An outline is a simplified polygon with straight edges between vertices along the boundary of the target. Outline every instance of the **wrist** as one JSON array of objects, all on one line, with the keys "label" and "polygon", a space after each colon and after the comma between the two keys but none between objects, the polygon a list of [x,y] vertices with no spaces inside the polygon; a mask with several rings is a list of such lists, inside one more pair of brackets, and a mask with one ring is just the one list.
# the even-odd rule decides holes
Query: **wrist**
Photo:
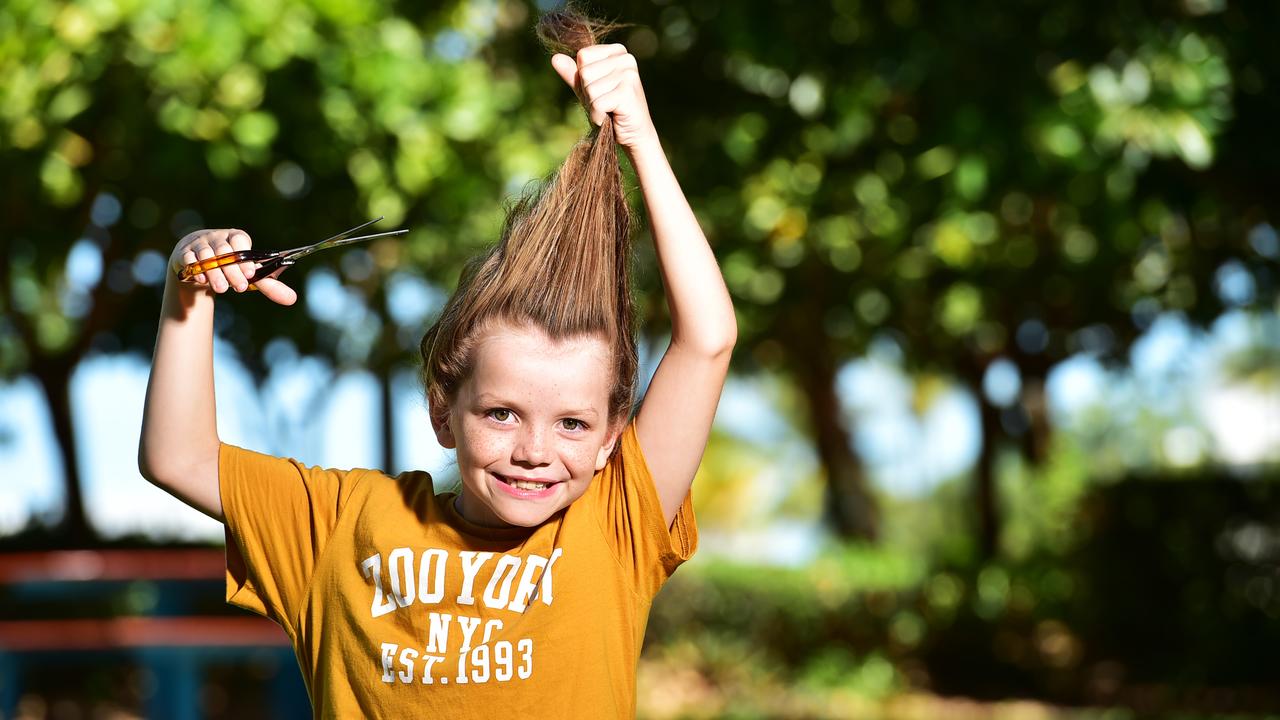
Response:
[{"label": "wrist", "polygon": [[212,306],[214,293],[207,286],[184,282],[171,275],[166,281],[163,303],[166,315],[183,319],[188,316],[191,311],[207,304]]},{"label": "wrist", "polygon": [[625,150],[633,162],[654,157],[665,159],[665,155],[660,141],[656,131],[631,144],[624,146]]}]

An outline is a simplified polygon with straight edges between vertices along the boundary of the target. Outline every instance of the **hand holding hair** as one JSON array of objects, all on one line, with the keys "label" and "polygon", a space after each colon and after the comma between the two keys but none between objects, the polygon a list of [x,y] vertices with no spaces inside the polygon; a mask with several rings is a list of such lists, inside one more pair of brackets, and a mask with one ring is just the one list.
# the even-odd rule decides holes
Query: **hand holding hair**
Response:
[{"label": "hand holding hair", "polygon": [[657,140],[657,133],[651,118],[640,79],[636,60],[622,44],[594,44],[577,51],[576,59],[561,53],[554,54],[551,61],[556,72],[573,90],[587,110],[593,124],[600,126],[607,115],[612,115],[616,142],[631,152]]}]

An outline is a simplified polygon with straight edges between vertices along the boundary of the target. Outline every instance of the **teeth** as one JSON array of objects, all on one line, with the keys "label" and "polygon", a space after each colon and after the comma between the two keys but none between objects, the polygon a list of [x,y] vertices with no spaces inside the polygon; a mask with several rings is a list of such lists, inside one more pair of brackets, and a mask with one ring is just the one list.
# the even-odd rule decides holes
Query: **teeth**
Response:
[{"label": "teeth", "polygon": [[508,484],[521,489],[532,490],[541,490],[546,488],[550,484],[546,483],[518,480],[506,478]]}]

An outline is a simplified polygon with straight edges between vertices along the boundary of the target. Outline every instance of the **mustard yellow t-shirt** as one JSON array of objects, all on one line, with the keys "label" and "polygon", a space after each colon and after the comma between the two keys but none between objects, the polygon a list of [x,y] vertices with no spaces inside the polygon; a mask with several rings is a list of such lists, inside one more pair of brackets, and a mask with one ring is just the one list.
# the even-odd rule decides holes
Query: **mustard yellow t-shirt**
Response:
[{"label": "mustard yellow t-shirt", "polygon": [[491,529],[470,524],[453,509],[454,493],[435,494],[429,474],[411,471],[392,478],[376,470],[327,470],[222,443],[219,459],[220,486],[227,533],[227,602],[270,617],[284,628],[293,644],[317,717],[418,717],[491,718],[499,714],[525,718],[634,717],[635,671],[652,599],[673,571],[697,549],[696,523],[688,496],[669,530],[664,524],[660,503],[631,422],[622,435],[620,449],[577,501],[536,528]]}]

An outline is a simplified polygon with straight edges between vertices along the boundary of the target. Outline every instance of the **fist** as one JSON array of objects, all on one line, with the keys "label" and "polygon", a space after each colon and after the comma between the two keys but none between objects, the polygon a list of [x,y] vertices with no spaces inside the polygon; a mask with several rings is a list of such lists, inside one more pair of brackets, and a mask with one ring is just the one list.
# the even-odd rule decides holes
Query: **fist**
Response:
[{"label": "fist", "polygon": [[639,76],[636,58],[619,43],[584,47],[577,52],[576,59],[560,53],[553,55],[551,62],[558,75],[572,88],[587,111],[592,123],[602,125],[606,116],[612,115],[615,137],[619,145],[632,150],[657,139]]},{"label": "fist", "polygon": [[[297,294],[293,289],[276,279],[284,268],[274,271],[270,276],[255,278],[258,265],[250,261],[225,265],[196,275],[184,283],[209,289],[220,294],[230,289],[240,293],[250,289],[250,280],[265,297],[281,305],[291,305],[297,300]],[[170,269],[175,273],[191,263],[238,251],[252,249],[252,240],[247,233],[238,229],[202,229],[188,234],[179,241],[170,257]],[[170,281],[178,281],[175,275],[170,277]]]}]

